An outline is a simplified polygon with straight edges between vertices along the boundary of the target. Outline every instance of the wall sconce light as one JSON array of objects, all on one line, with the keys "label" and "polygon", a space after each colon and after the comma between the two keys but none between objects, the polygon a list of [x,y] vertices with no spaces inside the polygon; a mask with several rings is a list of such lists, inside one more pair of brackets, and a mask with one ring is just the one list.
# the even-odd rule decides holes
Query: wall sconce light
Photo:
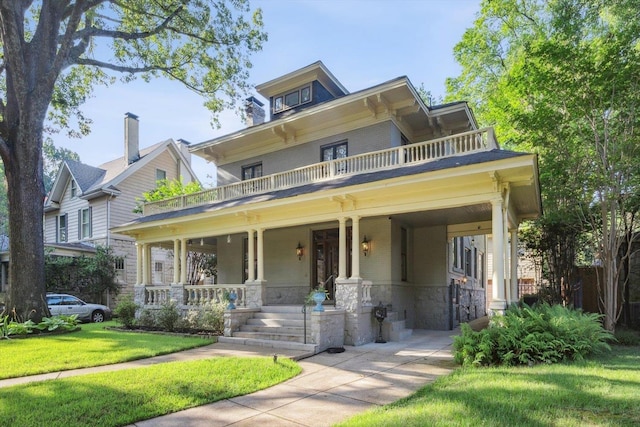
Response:
[{"label": "wall sconce light", "polygon": [[364,253],[364,256],[368,256],[367,255],[370,249],[370,241],[368,240],[367,239],[366,235],[365,235],[361,244],[363,253]]},{"label": "wall sconce light", "polygon": [[299,242],[296,248],[296,256],[298,256],[298,258],[300,261],[304,253],[304,248],[301,244],[300,242]]},{"label": "wall sconce light", "polygon": [[227,244],[231,243],[231,238],[230,233],[227,237]]},{"label": "wall sconce light", "polygon": [[462,283],[465,284],[466,284],[468,279],[467,278],[466,273],[462,280]]},{"label": "wall sconce light", "polygon": [[203,246],[204,244],[204,240],[202,237],[200,240],[200,246]]}]

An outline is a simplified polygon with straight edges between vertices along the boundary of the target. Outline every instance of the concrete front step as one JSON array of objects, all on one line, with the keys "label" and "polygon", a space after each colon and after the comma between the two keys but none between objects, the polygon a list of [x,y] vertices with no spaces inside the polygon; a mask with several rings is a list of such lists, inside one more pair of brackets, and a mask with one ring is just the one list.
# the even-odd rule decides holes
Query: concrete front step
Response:
[{"label": "concrete front step", "polygon": [[282,326],[266,325],[256,325],[249,324],[241,326],[240,331],[245,332],[267,332],[283,334],[287,334],[304,335],[304,327],[292,326],[287,324]]},{"label": "concrete front step", "polygon": [[[252,318],[248,319],[246,325],[257,326],[286,327],[297,327],[304,328],[304,320],[278,319],[258,319]],[[308,321],[307,326],[309,327],[310,323]]]},{"label": "concrete front step", "polygon": [[300,359],[314,355],[316,352],[316,348],[315,344],[305,344],[296,342],[278,341],[240,337],[227,337],[222,336],[218,337],[218,342],[240,345],[255,346],[277,349],[295,350],[298,351],[306,352],[296,358],[296,359]]},{"label": "concrete front step", "polygon": [[[256,312],[253,316],[253,318],[258,319],[280,319],[299,320],[303,320],[304,316],[302,312],[297,313],[287,312]],[[308,320],[310,317],[310,315],[307,315]]]},{"label": "concrete front step", "polygon": [[[302,304],[298,305],[283,305],[261,306],[261,313],[295,313],[302,314]],[[311,310],[306,310],[309,311]]]},{"label": "concrete front step", "polygon": [[383,323],[382,327],[383,335],[387,340],[395,342],[402,341],[409,338],[412,334],[412,329],[406,329],[405,320],[390,320],[387,318]]},{"label": "concrete front step", "polygon": [[251,338],[263,340],[271,340],[280,341],[295,342],[304,343],[304,335],[302,334],[280,333],[275,330],[271,331],[263,332],[258,332],[238,331],[233,334],[234,337],[247,338]]}]

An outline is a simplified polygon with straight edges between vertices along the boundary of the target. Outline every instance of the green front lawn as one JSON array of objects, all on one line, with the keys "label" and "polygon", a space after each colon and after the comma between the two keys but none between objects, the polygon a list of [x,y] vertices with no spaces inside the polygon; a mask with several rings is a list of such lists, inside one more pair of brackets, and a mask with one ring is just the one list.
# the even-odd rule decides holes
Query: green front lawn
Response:
[{"label": "green front lawn", "polygon": [[507,368],[460,368],[450,375],[439,379],[410,396],[394,403],[359,415],[340,425],[345,426],[517,426],[640,426],[640,347],[614,346],[612,352],[598,358],[579,363]]},{"label": "green front lawn", "polygon": [[0,371],[0,379],[10,378],[87,367],[105,365],[150,357],[202,346],[213,343],[215,339],[169,335],[114,331],[104,329],[105,326],[116,326],[115,321],[102,323],[82,324],[81,331],[56,335],[0,340],[0,360],[2,364]]},{"label": "green front lawn", "polygon": [[63,426],[67,427],[102,426],[122,426],[161,415],[249,393],[269,387],[297,375],[301,370],[298,364],[286,358],[281,358],[275,363],[272,357],[255,358],[229,358],[225,357],[187,362],[172,362],[121,371],[87,375],[15,386],[0,389],[0,426]]}]

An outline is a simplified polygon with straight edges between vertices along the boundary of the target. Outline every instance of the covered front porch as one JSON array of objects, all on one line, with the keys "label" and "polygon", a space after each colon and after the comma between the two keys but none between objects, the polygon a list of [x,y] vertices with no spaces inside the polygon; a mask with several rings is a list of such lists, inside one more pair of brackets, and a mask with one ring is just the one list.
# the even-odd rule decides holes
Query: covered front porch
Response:
[{"label": "covered front porch", "polygon": [[[244,319],[266,306],[301,306],[307,293],[319,283],[327,283],[331,291],[326,315],[316,315],[334,326],[315,325],[320,332],[342,330],[329,344],[360,344],[373,341],[378,327],[371,308],[381,303],[409,328],[432,329],[451,329],[462,319],[461,310],[477,318],[489,311],[500,311],[518,299],[514,251],[519,221],[538,214],[537,170],[535,156],[498,150],[491,131],[484,130],[313,165],[286,173],[254,179],[144,207],[146,215],[113,231],[134,236],[138,249],[136,301],[145,307],[156,307],[171,299],[185,309],[224,299],[225,293],[237,293],[236,310],[229,310],[225,335],[233,335]],[[192,279],[189,254],[194,252],[216,254],[216,275]],[[174,253],[169,283],[155,281],[152,247],[162,247]],[[492,270],[493,294],[488,308],[484,303],[488,254],[491,254]],[[486,245],[485,235],[492,235],[492,248]]]}]

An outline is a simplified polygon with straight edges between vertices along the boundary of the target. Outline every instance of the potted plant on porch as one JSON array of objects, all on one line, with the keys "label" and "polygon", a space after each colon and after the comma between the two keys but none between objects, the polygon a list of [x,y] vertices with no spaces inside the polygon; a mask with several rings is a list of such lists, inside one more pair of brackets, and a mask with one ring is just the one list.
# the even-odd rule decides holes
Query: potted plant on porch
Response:
[{"label": "potted plant on porch", "polygon": [[328,289],[325,288],[323,284],[319,284],[316,288],[312,289],[305,299],[305,305],[311,305],[315,303],[315,308],[314,306],[313,311],[321,312],[325,311],[322,305],[322,302],[328,299]]}]

